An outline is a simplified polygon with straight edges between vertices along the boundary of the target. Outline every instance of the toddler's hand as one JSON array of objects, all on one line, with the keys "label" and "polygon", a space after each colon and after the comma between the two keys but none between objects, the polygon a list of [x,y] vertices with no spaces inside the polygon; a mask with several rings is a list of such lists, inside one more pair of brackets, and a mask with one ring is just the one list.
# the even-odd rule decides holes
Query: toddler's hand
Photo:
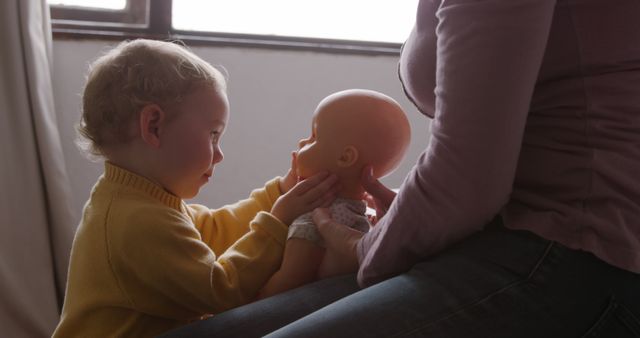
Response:
[{"label": "toddler's hand", "polygon": [[292,152],[292,157],[291,166],[284,178],[280,178],[279,185],[282,194],[287,193],[291,189],[299,182],[299,178],[297,175],[297,167],[296,152]]},{"label": "toddler's hand", "polygon": [[288,192],[278,198],[271,210],[272,215],[278,219],[289,226],[294,219],[303,214],[311,211],[319,207],[328,207],[334,200],[339,189],[337,177],[326,172],[317,174],[298,183]]}]

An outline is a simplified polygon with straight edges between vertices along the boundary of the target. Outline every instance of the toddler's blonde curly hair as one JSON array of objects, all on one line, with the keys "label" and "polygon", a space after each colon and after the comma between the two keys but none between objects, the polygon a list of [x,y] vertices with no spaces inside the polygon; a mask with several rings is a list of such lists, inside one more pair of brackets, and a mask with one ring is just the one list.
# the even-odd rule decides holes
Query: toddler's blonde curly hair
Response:
[{"label": "toddler's blonde curly hair", "polygon": [[100,158],[105,156],[105,148],[126,143],[132,139],[138,113],[145,105],[153,103],[162,106],[181,101],[184,96],[205,85],[211,86],[226,93],[226,79],[219,70],[200,58],[183,46],[176,43],[143,39],[138,39],[121,43],[93,62],[90,66],[82,98],[82,116],[77,128],[80,135],[77,144],[91,158]]}]

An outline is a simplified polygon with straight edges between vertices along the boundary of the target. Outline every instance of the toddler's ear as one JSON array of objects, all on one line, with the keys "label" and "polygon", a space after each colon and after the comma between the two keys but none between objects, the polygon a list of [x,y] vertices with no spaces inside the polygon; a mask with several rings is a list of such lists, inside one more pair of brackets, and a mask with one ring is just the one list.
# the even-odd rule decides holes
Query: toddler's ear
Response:
[{"label": "toddler's ear", "polygon": [[348,146],[343,149],[343,150],[338,160],[338,166],[341,167],[348,167],[354,165],[357,161],[359,157],[359,153],[357,148],[353,146]]},{"label": "toddler's ear", "polygon": [[160,147],[160,127],[165,118],[165,112],[156,104],[148,104],[141,109],[140,116],[140,133],[143,140],[148,144],[154,147]]}]

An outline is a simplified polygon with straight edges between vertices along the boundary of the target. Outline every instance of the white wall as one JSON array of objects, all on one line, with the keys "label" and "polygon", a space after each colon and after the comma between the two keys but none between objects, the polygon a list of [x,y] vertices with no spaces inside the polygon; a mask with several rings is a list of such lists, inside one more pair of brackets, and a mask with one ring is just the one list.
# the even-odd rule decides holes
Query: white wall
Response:
[{"label": "white wall", "polygon": [[[383,92],[398,100],[407,112],[412,128],[412,141],[409,151],[402,164],[395,172],[382,180],[389,186],[398,187],[428,141],[429,120],[423,117],[405,97],[396,73],[398,56],[370,56],[226,47],[198,47],[193,49],[197,54],[214,65],[221,65],[229,71],[229,96],[231,107],[230,122],[222,142],[225,160],[217,166],[212,182],[205,186],[194,201],[215,207],[234,202],[247,196],[252,189],[263,185],[268,179],[285,173],[290,163],[290,152],[296,148],[297,141],[309,133],[311,116],[316,105],[325,96],[336,91],[349,88],[365,88]],[[75,131],[74,126],[80,116],[80,96],[88,64],[113,43],[87,40],[54,40],[54,94],[66,163],[71,181],[76,220],[79,221],[82,208],[94,183],[103,170],[102,164],[90,162],[82,156],[74,145]]]}]

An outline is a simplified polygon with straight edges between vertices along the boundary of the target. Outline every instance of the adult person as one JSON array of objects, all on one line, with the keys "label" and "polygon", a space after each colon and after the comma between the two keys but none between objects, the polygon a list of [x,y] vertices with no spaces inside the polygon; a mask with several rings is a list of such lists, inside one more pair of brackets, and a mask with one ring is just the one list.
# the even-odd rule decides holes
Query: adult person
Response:
[{"label": "adult person", "polygon": [[[365,288],[334,302],[341,292],[351,293],[349,278],[324,281],[330,304],[297,320],[291,314],[305,296],[320,299],[317,283],[231,312],[207,324],[220,329],[255,318],[268,309],[270,318],[293,322],[271,333],[269,337],[304,336],[348,337],[353,336],[512,337],[639,337],[640,333],[640,1],[630,0],[516,0],[512,1],[422,0],[419,4],[416,24],[402,51],[399,70],[406,93],[422,112],[433,117],[432,139],[385,214],[371,232],[363,236],[332,222],[322,210],[314,213],[328,248],[344,253],[344,263],[358,266],[358,282]],[[384,200],[378,191],[387,191],[374,183],[369,192]],[[291,304],[282,311],[276,306]],[[264,333],[246,331],[247,335]]]}]

